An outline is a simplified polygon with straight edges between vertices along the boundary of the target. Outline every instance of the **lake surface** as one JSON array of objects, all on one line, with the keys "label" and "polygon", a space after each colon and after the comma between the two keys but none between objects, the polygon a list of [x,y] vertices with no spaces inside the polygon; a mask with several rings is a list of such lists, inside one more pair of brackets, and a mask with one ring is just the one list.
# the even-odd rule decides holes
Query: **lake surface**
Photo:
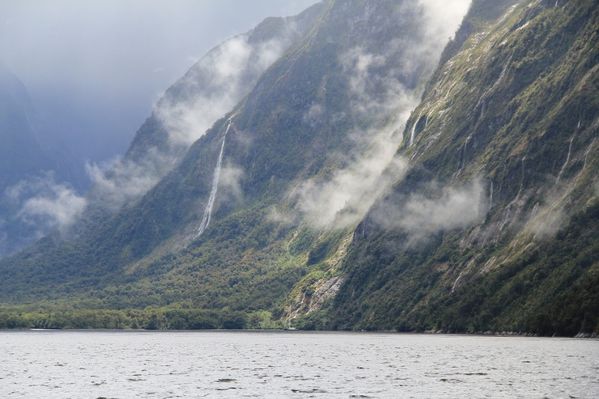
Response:
[{"label": "lake surface", "polygon": [[599,344],[598,340],[437,335],[273,332],[172,332],[15,331],[0,333],[0,398],[228,398],[260,397],[283,398],[367,398],[573,398],[599,398]]}]

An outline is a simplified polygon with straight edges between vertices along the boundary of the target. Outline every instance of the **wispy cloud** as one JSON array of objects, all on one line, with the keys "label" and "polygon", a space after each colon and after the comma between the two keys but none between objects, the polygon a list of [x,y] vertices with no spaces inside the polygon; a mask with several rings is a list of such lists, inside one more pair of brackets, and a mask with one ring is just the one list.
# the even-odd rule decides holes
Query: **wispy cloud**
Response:
[{"label": "wispy cloud", "polygon": [[463,186],[451,185],[441,187],[438,183],[430,183],[425,190],[413,193],[398,202],[388,201],[373,213],[373,220],[378,224],[388,229],[398,229],[409,235],[409,241],[413,243],[420,241],[438,232],[467,227],[483,220],[488,210],[488,203],[481,179],[477,179]]},{"label": "wispy cloud", "polygon": [[417,2],[422,8],[424,13],[423,17],[423,32],[425,39],[421,48],[433,58],[438,57],[445,47],[448,41],[453,38],[473,0],[417,0]]},{"label": "wispy cloud", "polygon": [[87,202],[85,198],[77,194],[75,190],[66,183],[56,183],[52,174],[48,174],[44,176],[21,181],[15,185],[7,189],[5,193],[12,202],[21,206],[16,216],[26,223],[36,226],[38,230],[37,235],[41,236],[53,229],[63,232],[75,222],[86,208]]},{"label": "wispy cloud", "polygon": [[[292,210],[274,209],[271,213],[271,220],[286,222],[301,220],[316,228],[342,228],[356,224],[364,217],[374,203],[388,191],[391,185],[401,180],[408,168],[407,160],[395,155],[402,139],[401,133],[411,112],[418,104],[425,81],[432,74],[442,51],[448,41],[457,29],[470,4],[469,0],[440,1],[436,0],[419,0],[417,5],[405,3],[399,7],[398,23],[416,8],[421,18],[421,30],[410,37],[397,38],[384,44],[378,44],[378,48],[354,47],[340,56],[339,62],[348,81],[352,113],[362,124],[367,123],[373,127],[366,129],[358,129],[351,133],[356,138],[353,152],[340,157],[345,160],[346,167],[339,169],[327,177],[312,178],[298,184],[289,194],[294,205]],[[477,201],[482,192],[479,184],[468,188],[469,191],[449,190],[443,194],[442,203],[430,202],[426,206],[435,213],[431,221],[422,225],[420,234],[424,234],[426,229],[431,230],[449,228],[459,221],[468,223],[470,219],[448,213],[465,211],[459,205],[470,206]],[[304,122],[315,127],[325,111],[322,105],[315,102],[304,116]],[[416,205],[409,205],[410,216],[405,223],[418,218]]]},{"label": "wispy cloud", "polygon": [[[140,197],[157,184],[176,164],[186,148],[198,139],[220,118],[228,112],[249,92],[261,73],[278,58],[288,43],[289,38],[285,36],[273,40],[251,43],[249,33],[230,39],[210,52],[190,69],[187,74],[168,90],[154,108],[154,115],[164,127],[168,135],[166,146],[147,148],[142,156],[135,159],[118,158],[100,165],[90,163],[86,165],[86,171],[92,181],[93,187],[89,196],[91,202],[107,209],[116,210]],[[234,181],[242,176],[242,171],[233,168],[224,170],[223,176],[226,193],[237,198],[241,197],[239,183]]]},{"label": "wispy cloud", "polygon": [[[344,228],[359,222],[376,200],[387,191],[391,184],[407,170],[407,164],[403,159],[395,157],[396,147],[391,143],[398,141],[392,137],[399,134],[397,130],[391,128],[372,133],[377,137],[369,143],[370,149],[355,159],[349,161],[349,165],[345,168],[339,169],[328,178],[323,179],[315,178],[303,182],[291,192],[291,197],[296,204],[296,210],[304,221],[317,228]],[[281,215],[279,211],[273,215]]]},{"label": "wispy cloud", "polygon": [[92,183],[92,188],[88,196],[91,202],[106,209],[117,210],[130,201],[138,198],[152,188],[176,163],[176,159],[172,155],[150,148],[142,159],[134,161],[118,158],[104,164],[86,164],[86,171]]},{"label": "wispy cloud", "polygon": [[217,119],[229,112],[251,89],[259,75],[280,56],[284,48],[285,38],[258,43],[250,43],[248,33],[230,39],[210,52],[193,67],[156,105],[154,112],[167,129],[171,145],[189,145],[204,135]]}]

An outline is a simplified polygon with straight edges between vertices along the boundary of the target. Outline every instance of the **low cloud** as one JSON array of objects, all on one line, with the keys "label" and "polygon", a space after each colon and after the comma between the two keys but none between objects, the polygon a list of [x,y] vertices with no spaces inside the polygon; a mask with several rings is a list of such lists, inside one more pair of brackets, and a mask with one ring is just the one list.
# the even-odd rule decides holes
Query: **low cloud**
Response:
[{"label": "low cloud", "polygon": [[318,103],[313,103],[303,117],[303,122],[307,124],[313,128],[316,127],[321,120],[325,112],[324,106]]},{"label": "low cloud", "polygon": [[[345,168],[339,169],[326,179],[314,178],[303,182],[293,190],[290,196],[295,204],[295,209],[304,221],[316,228],[344,228],[358,223],[378,198],[387,191],[391,184],[407,170],[407,163],[401,158],[395,156],[397,136],[401,136],[396,129],[388,129],[379,133],[370,144],[370,149],[358,157],[349,161],[349,165]],[[288,220],[291,215],[284,215],[278,210],[273,216],[279,216],[278,220]]]},{"label": "low cloud", "polygon": [[[339,62],[348,80],[352,113],[361,125],[371,125],[369,129],[356,128],[353,133],[355,144],[351,153],[344,155],[334,154],[345,160],[346,167],[338,170],[325,178],[315,177],[300,183],[290,192],[291,210],[276,209],[271,212],[270,219],[277,222],[303,221],[316,228],[344,228],[358,223],[366,214],[377,200],[390,190],[391,185],[401,180],[408,169],[408,162],[395,154],[402,140],[401,133],[410,114],[419,102],[425,82],[433,72],[441,53],[449,39],[453,36],[468,8],[470,0],[441,1],[437,0],[419,0],[417,4],[403,4],[398,6],[398,19],[413,17],[414,7],[418,7],[421,20],[421,29],[409,38],[401,37],[374,48],[359,46],[351,49],[340,56]],[[414,237],[423,236],[432,232],[467,225],[478,219],[483,212],[480,202],[483,192],[480,181],[464,188],[448,188],[442,191],[438,200],[417,198],[425,201],[419,205],[415,196],[401,211],[407,215],[398,226],[410,230]],[[313,127],[317,124],[323,111],[322,104],[313,104],[304,116],[304,121]],[[432,212],[432,217],[422,222],[428,212]]]},{"label": "low cloud", "polygon": [[430,184],[423,192],[413,193],[399,203],[388,202],[374,212],[373,219],[376,223],[388,229],[397,229],[407,233],[410,242],[418,242],[436,233],[470,226],[483,220],[486,214],[488,206],[484,186],[479,178],[464,186],[451,186],[440,187],[434,183]]},{"label": "low cloud", "polygon": [[[353,151],[343,154],[337,153],[331,155],[346,165],[325,177],[315,177],[299,183],[289,194],[293,208],[285,213],[279,209],[272,213],[271,220],[279,221],[300,220],[315,228],[345,228],[358,223],[366,214],[370,208],[389,188],[396,181],[401,178],[407,169],[407,161],[395,155],[402,140],[402,131],[412,109],[418,104],[420,91],[408,89],[402,84],[400,76],[392,65],[393,60],[378,53],[374,55],[361,47],[356,47],[341,55],[339,61],[347,77],[351,104],[351,111],[361,125],[366,123],[370,128],[355,127],[348,135],[352,141]],[[317,125],[324,111],[322,105],[316,103],[311,105],[303,120],[312,126]],[[390,49],[383,49],[382,53],[402,51],[393,42]]]},{"label": "low cloud", "polygon": [[[86,170],[94,183],[92,195],[97,202],[106,207],[115,210],[134,199],[138,198],[150,189],[175,166],[180,157],[191,144],[203,136],[214,123],[233,109],[252,88],[259,77],[282,53],[291,40],[291,30],[279,38],[255,43],[250,42],[251,33],[240,35],[230,39],[212,50],[189,70],[185,76],[169,89],[154,108],[154,115],[162,124],[168,135],[167,145],[163,148],[152,148],[141,160],[135,161],[119,159],[103,166],[88,165]],[[222,172],[221,181],[225,194],[238,200],[242,197],[239,181],[244,173],[236,167],[226,167]]]},{"label": "low cloud", "polygon": [[[401,66],[396,66],[394,57],[387,57],[381,54],[373,54],[361,47],[356,47],[341,55],[339,62],[348,78],[351,100],[352,113],[363,120],[379,121],[394,115],[400,114],[398,119],[403,122],[407,120],[412,109],[416,107],[419,102],[420,90],[407,88],[403,82],[403,74]],[[405,51],[404,43],[392,42],[381,52],[388,54],[401,53]],[[387,71],[381,74],[381,70]]]},{"label": "low cloud", "polygon": [[64,183],[56,183],[52,174],[48,174],[44,176],[22,181],[7,189],[5,194],[12,203],[21,205],[16,217],[28,224],[33,225],[38,229],[38,236],[42,236],[52,229],[57,229],[62,233],[76,222],[87,206],[87,200],[78,194],[72,187]]},{"label": "low cloud", "polygon": [[468,10],[472,2],[471,0],[417,0],[417,3],[424,9],[424,19],[423,24],[425,37],[430,38],[424,42],[427,52],[434,56],[440,54],[449,40],[454,38],[455,34]]},{"label": "low cloud", "polygon": [[572,192],[575,186],[570,184],[559,184],[553,190],[545,195],[542,201],[537,203],[529,213],[523,231],[532,234],[535,239],[542,240],[552,238],[564,227],[568,225],[570,218],[569,212],[567,210],[567,204],[571,199]]},{"label": "low cloud", "polygon": [[214,49],[198,62],[158,103],[154,110],[155,114],[165,127],[168,132],[171,144],[188,146],[204,135],[214,122],[231,110],[251,89],[261,73],[274,63],[284,50],[284,40],[272,40],[255,44],[249,43],[249,33],[230,39]]},{"label": "low cloud", "polygon": [[137,162],[119,158],[102,165],[87,163],[86,171],[92,183],[92,189],[89,196],[90,200],[104,208],[112,210],[117,210],[124,205],[139,197],[155,186],[158,182],[174,165],[176,161],[172,156],[151,148],[143,159]]}]

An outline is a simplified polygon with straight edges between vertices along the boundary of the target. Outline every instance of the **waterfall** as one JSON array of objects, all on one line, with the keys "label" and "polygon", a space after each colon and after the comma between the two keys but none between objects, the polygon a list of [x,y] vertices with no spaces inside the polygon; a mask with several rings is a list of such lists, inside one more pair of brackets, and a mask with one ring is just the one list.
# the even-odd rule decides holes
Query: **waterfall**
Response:
[{"label": "waterfall", "polygon": [[217,193],[220,176],[221,169],[225,143],[227,134],[231,126],[232,121],[230,117],[227,125],[221,146],[218,158],[213,177],[211,190],[208,201],[204,210],[202,220],[196,234],[195,238],[201,236],[208,227],[210,223],[211,219],[212,212],[216,197]]},{"label": "waterfall", "polygon": [[471,139],[473,135],[469,135],[464,142],[462,149],[462,151],[460,165],[458,172],[459,172],[465,167],[466,153],[467,149],[467,145]]},{"label": "waterfall", "polygon": [[409,146],[410,148],[413,144],[413,140],[414,142],[416,128],[421,116],[422,112],[420,112],[415,120],[415,121],[412,127],[411,132],[409,144]]},{"label": "waterfall", "polygon": [[527,158],[526,156],[527,155],[523,156],[521,160],[522,168],[522,174],[520,184],[520,186],[517,197],[519,197],[522,190],[524,186],[525,175],[526,171],[525,162]]},{"label": "waterfall", "polygon": [[590,143],[585,152],[584,160],[582,169],[583,171],[586,167],[588,155],[589,155],[591,151],[596,140],[596,138],[595,137],[591,143]]},{"label": "waterfall", "polygon": [[556,184],[559,183],[563,173],[565,170],[570,160],[571,156],[571,154],[572,144],[575,137],[575,134],[573,134],[569,141],[569,144],[567,156],[565,161],[560,170],[556,179]]},{"label": "waterfall", "polygon": [[490,186],[489,203],[489,210],[491,210],[493,205],[493,201],[494,187],[493,180],[491,180]]}]

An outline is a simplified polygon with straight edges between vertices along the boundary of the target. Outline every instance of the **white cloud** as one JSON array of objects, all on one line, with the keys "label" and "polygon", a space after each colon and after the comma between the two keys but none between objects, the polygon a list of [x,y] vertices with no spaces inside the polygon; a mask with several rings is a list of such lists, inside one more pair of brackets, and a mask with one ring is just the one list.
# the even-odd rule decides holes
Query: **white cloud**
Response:
[{"label": "white cloud", "polygon": [[210,52],[193,67],[177,85],[174,91],[166,93],[165,97],[159,101],[154,111],[156,116],[161,120],[168,132],[171,144],[188,146],[199,138],[221,117],[232,110],[235,105],[250,91],[258,76],[272,64],[283,53],[285,38],[254,44],[249,43],[249,35],[245,34],[230,39]]},{"label": "white cloud", "polygon": [[[232,110],[237,103],[249,92],[259,75],[279,57],[283,49],[286,38],[252,44],[248,43],[249,35],[245,34],[230,39],[210,52],[190,69],[188,73],[167,92],[155,107],[154,114],[163,124],[168,134],[168,145],[164,148],[152,148],[139,160],[116,159],[103,165],[90,164],[86,165],[86,170],[93,184],[90,196],[94,203],[109,209],[115,210],[146,193],[173,167],[184,150],[203,135],[220,118]],[[242,176],[241,171],[234,169],[224,169],[225,188],[227,193],[238,199],[241,195],[238,179]]]},{"label": "white cloud", "polygon": [[483,185],[479,178],[464,186],[448,186],[440,188],[435,184],[431,184],[425,193],[413,193],[406,199],[396,204],[388,202],[374,213],[373,217],[375,222],[386,228],[402,230],[409,235],[411,242],[416,242],[438,232],[467,227],[483,220],[487,210],[487,202]]},{"label": "white cloud", "polygon": [[567,224],[568,220],[564,211],[563,207],[557,204],[536,208],[531,213],[530,217],[525,226],[524,231],[527,232],[532,233],[535,239],[544,239],[553,237],[561,228]]},{"label": "white cloud", "polygon": [[[368,130],[353,132],[358,139],[353,153],[348,155],[347,167],[338,170],[326,179],[314,178],[301,183],[291,192],[291,197],[295,202],[295,210],[304,221],[317,228],[342,228],[358,223],[366,214],[375,201],[387,192],[391,184],[401,180],[408,168],[407,161],[395,155],[401,141],[401,132],[410,114],[419,101],[424,81],[431,75],[446,44],[456,31],[470,4],[470,0],[419,0],[418,4],[422,9],[423,20],[420,35],[392,40],[376,49],[368,49],[358,46],[343,54],[339,61],[347,75],[352,98],[352,113],[363,121],[370,121],[375,127]],[[420,225],[420,233],[457,226],[461,223],[470,223],[469,215],[478,218],[481,211],[478,207],[465,209],[460,206],[470,207],[480,199],[482,191],[478,182],[466,191],[448,189],[443,195],[441,203],[423,202],[433,217]],[[320,104],[313,104],[303,119],[313,126],[323,112]],[[410,211],[403,223],[419,220],[418,205],[410,202],[406,210]],[[418,76],[421,81],[415,88],[408,88],[404,82],[405,76]],[[278,209],[270,219],[283,221],[296,218],[294,214],[283,214]],[[474,210],[476,214],[455,215],[451,212],[464,212]],[[380,123],[392,119],[393,124]],[[400,7],[400,14],[403,7],[414,7],[406,4]]]},{"label": "white cloud", "polygon": [[424,23],[426,36],[430,38],[431,45],[438,47],[435,52],[442,51],[448,40],[453,38],[471,4],[472,0],[418,0],[418,4],[422,6],[424,11]]},{"label": "white cloud", "polygon": [[108,209],[117,210],[130,201],[139,197],[155,186],[158,182],[172,167],[176,161],[174,157],[153,148],[147,152],[142,160],[135,162],[118,158],[103,165],[86,163],[86,171],[93,185],[89,197],[96,204]]},{"label": "white cloud", "polygon": [[296,204],[295,208],[304,221],[317,228],[343,228],[358,223],[376,200],[387,191],[391,184],[407,170],[407,163],[402,159],[395,156],[398,132],[393,129],[386,129],[377,134],[373,132],[375,138],[369,144],[370,148],[355,159],[350,160],[347,167],[337,170],[328,178],[324,179],[314,178],[303,182],[291,192],[291,197]]},{"label": "white cloud", "polygon": [[21,204],[17,217],[29,224],[36,225],[40,236],[46,233],[51,229],[57,229],[63,232],[75,222],[86,208],[87,202],[85,198],[77,194],[73,188],[63,183],[55,183],[53,175],[49,174],[43,177],[27,180],[23,180],[6,190],[6,194],[13,203]]}]

